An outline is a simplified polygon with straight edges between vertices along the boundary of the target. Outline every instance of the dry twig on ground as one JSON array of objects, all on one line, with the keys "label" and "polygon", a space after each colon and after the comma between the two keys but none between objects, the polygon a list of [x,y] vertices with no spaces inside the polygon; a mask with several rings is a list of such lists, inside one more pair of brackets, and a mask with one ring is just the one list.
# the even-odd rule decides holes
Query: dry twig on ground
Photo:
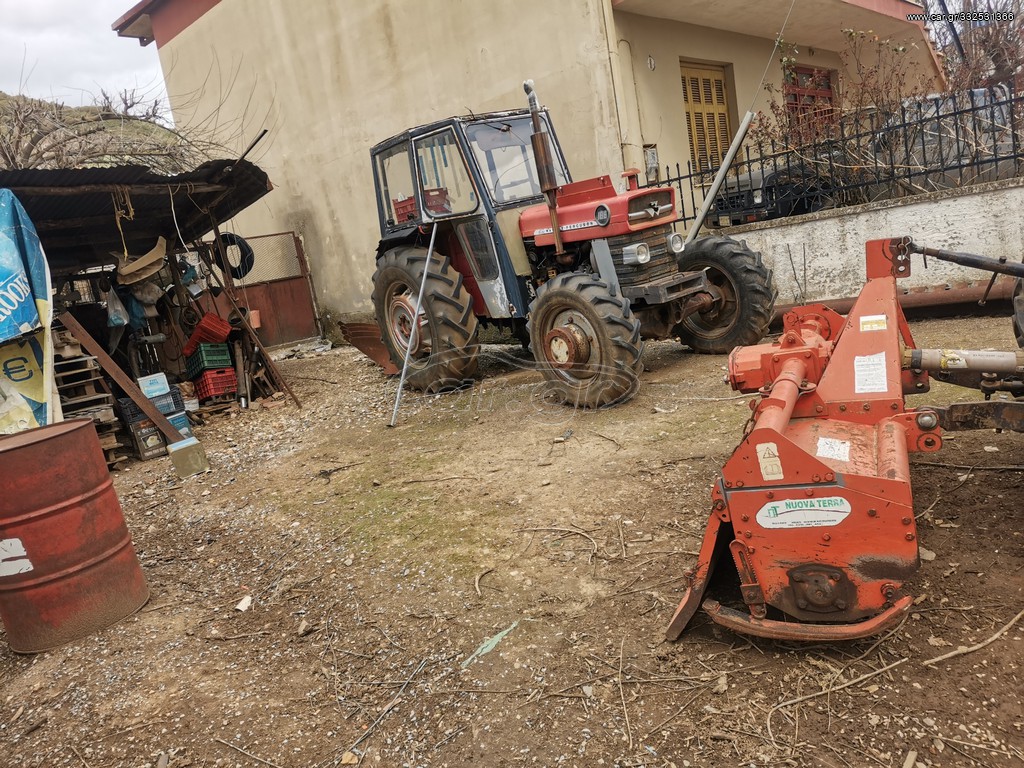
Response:
[{"label": "dry twig on ground", "polygon": [[1024,617],[1024,608],[1017,615],[994,634],[987,639],[979,643],[969,647],[961,646],[955,650],[931,659],[922,662],[924,666],[930,666],[945,660],[968,654],[981,649],[992,643],[1004,634],[1015,625],[1017,621]]}]

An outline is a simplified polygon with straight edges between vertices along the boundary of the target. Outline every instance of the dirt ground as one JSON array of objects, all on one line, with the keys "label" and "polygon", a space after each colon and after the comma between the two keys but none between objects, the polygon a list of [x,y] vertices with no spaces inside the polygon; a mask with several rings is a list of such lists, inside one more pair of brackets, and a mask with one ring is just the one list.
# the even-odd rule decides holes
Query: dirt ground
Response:
[{"label": "dirt ground", "polygon": [[[887,636],[843,644],[797,645],[736,636],[700,616],[677,644],[662,640],[708,516],[710,485],[742,433],[748,401],[722,385],[725,358],[694,356],[671,342],[648,345],[642,391],[626,406],[585,414],[544,403],[537,374],[518,368],[526,360],[512,347],[489,347],[483,383],[459,394],[407,398],[398,428],[385,428],[396,386],[351,347],[281,363],[304,405],[236,412],[197,429],[213,471],[179,481],[166,458],[131,465],[115,482],[153,598],[138,614],[95,636],[37,656],[17,656],[0,643],[0,765],[99,768],[405,766],[1004,766],[1024,764],[1024,621],[981,650],[929,667],[921,661],[987,639],[1024,607],[1024,543],[1021,530],[1024,443],[1017,434],[957,433],[937,455],[911,457],[921,545],[934,554],[907,586],[918,602],[907,621]],[[952,318],[911,323],[920,346],[1014,347],[1008,318]],[[915,402],[944,403],[977,395],[941,385]]]}]

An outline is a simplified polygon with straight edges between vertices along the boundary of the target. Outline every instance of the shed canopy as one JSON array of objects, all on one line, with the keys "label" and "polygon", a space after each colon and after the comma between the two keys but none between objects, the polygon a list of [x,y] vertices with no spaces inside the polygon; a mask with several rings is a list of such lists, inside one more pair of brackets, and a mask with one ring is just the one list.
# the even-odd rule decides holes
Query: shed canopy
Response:
[{"label": "shed canopy", "polygon": [[120,254],[141,255],[153,248],[161,235],[171,244],[194,241],[266,195],[273,188],[266,174],[258,167],[244,160],[215,160],[184,174],[162,176],[140,166],[54,170],[22,170],[0,171],[0,187],[12,190],[34,222],[53,274],[70,274],[90,267],[116,263]]}]

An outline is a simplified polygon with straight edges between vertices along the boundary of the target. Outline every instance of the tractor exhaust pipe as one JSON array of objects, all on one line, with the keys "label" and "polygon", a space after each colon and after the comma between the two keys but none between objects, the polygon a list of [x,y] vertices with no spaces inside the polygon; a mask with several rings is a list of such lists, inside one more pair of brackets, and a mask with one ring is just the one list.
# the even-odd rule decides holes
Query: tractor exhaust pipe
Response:
[{"label": "tractor exhaust pipe", "polygon": [[557,183],[552,156],[547,134],[544,130],[539,102],[531,79],[523,82],[524,91],[527,95],[532,119],[533,131],[531,138],[537,169],[539,183],[547,201],[556,251],[556,257],[560,263],[565,263],[565,254],[558,219],[556,205]]}]

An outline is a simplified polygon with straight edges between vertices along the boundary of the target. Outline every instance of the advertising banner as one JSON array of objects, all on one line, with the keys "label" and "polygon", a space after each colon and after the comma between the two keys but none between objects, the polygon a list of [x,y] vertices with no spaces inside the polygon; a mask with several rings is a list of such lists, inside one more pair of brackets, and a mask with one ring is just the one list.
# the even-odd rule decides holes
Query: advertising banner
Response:
[{"label": "advertising banner", "polygon": [[0,188],[0,434],[8,434],[52,422],[53,355],[50,333],[52,315],[49,269],[35,227],[13,192]]}]

